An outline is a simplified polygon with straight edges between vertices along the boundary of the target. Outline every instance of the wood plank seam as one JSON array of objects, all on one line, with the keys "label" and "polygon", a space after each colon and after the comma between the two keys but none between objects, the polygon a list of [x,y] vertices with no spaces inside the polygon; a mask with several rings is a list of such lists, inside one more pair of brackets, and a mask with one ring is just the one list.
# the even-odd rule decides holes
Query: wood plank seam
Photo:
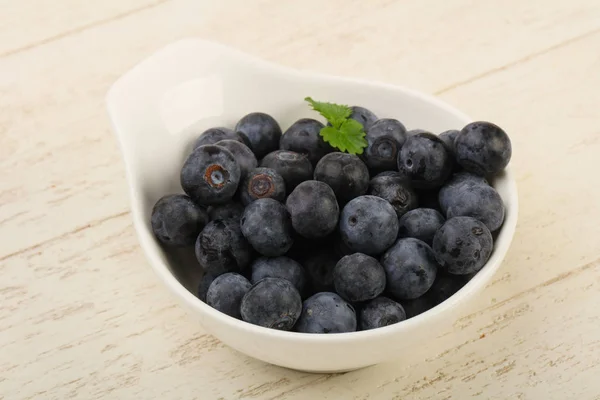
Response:
[{"label": "wood plank seam", "polygon": [[104,25],[113,21],[117,21],[138,13],[144,11],[157,7],[172,0],[157,0],[157,1],[138,7],[116,15],[83,25],[55,35],[48,38],[13,49],[4,52],[0,54],[0,58],[9,57],[41,46],[56,41],[74,34],[80,33],[96,27]]},{"label": "wood plank seam", "polygon": [[452,84],[433,93],[436,95],[441,95],[459,87],[469,84],[473,82],[506,70],[527,62],[544,55],[590,37],[600,33],[600,27],[591,31],[587,32],[546,48],[538,51],[514,61],[496,68],[487,71],[465,80]]}]

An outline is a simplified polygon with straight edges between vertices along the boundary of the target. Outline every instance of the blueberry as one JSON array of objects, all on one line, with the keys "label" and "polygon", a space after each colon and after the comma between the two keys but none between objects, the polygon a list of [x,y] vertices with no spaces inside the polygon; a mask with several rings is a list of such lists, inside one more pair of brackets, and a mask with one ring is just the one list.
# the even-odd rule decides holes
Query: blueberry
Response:
[{"label": "blueberry", "polygon": [[251,280],[253,284],[255,284],[265,278],[278,278],[287,280],[292,283],[299,293],[304,293],[307,282],[307,277],[304,268],[296,261],[288,257],[282,256],[273,258],[261,257],[255,260],[251,267],[252,271]]},{"label": "blueberry", "polygon": [[238,220],[232,219],[228,219],[222,220],[218,219],[207,224],[198,237],[195,247],[196,257],[200,265],[207,273],[217,275],[227,272],[241,272],[250,264],[253,252],[251,247],[242,234]]},{"label": "blueberry", "polygon": [[237,273],[225,273],[214,279],[208,290],[206,298],[206,303],[217,310],[237,319],[241,319],[240,310],[242,299],[252,286],[250,282],[244,277]]},{"label": "blueberry", "polygon": [[281,202],[285,200],[286,192],[286,187],[282,176],[274,170],[269,168],[256,168],[249,173],[243,181],[239,188],[240,198],[243,204],[247,205],[256,200],[262,198],[271,198]]},{"label": "blueberry", "polygon": [[363,154],[366,164],[370,169],[378,171],[396,169],[397,157],[398,152],[406,140],[406,130],[403,124],[394,119],[379,119],[369,127],[366,133],[366,137],[368,145]]},{"label": "blueberry", "polygon": [[360,329],[365,330],[374,329],[391,325],[402,321],[406,319],[406,314],[404,308],[398,303],[386,297],[378,297],[366,303],[360,310],[359,315]]},{"label": "blueberry", "polygon": [[379,197],[389,202],[392,206],[398,218],[407,212],[418,207],[418,198],[409,181],[400,174],[396,172],[388,171],[392,173],[382,173],[377,175],[371,179],[368,194]]},{"label": "blueberry", "polygon": [[445,218],[436,210],[427,208],[418,208],[405,213],[399,220],[399,232],[398,237],[402,238],[406,237],[410,237],[419,239],[430,245],[432,244],[434,235],[437,231],[445,222]]},{"label": "blueberry", "polygon": [[320,181],[327,183],[333,190],[338,201],[341,206],[356,197],[367,193],[369,182],[369,172],[365,164],[357,156],[345,153],[338,152],[334,152],[324,156],[317,164],[314,171],[314,179]]},{"label": "blueberry", "polygon": [[413,238],[401,238],[381,257],[381,263],[386,271],[387,291],[396,298],[402,300],[409,300],[418,298],[427,292],[434,282],[437,272],[438,266],[432,249],[423,241]]},{"label": "blueberry", "polygon": [[241,229],[243,234],[254,249],[263,255],[273,257],[285,254],[293,244],[291,219],[289,213],[284,205],[273,199],[269,198],[263,198],[254,201],[247,206],[241,219]]},{"label": "blueberry", "polygon": [[298,319],[302,311],[302,301],[300,295],[292,283],[284,279],[274,278],[265,278],[253,285],[243,298],[240,309],[242,319],[247,322],[261,326],[281,330],[291,330]]},{"label": "blueberry", "polygon": [[218,274],[205,273],[202,277],[198,286],[197,293],[198,298],[204,302],[206,302],[207,294],[209,288],[213,281],[220,275]]},{"label": "blueberry", "polygon": [[461,196],[461,193],[464,187],[480,186],[483,185],[488,186],[488,183],[485,178],[466,172],[461,172],[459,173],[455,173],[452,177],[439,191],[438,198],[440,207],[443,213],[446,214],[450,203],[453,199]]},{"label": "blueberry", "polygon": [[313,175],[313,167],[307,157],[299,153],[285,150],[278,150],[268,154],[261,160],[260,165],[262,167],[270,168],[278,172],[284,179],[287,191],[290,192],[299,184],[304,181],[311,179]]},{"label": "blueberry", "polygon": [[298,332],[307,333],[340,333],[356,331],[357,323],[356,314],[354,308],[335,293],[325,292],[320,292],[305,300],[302,307],[302,312],[295,328]]},{"label": "blueberry", "polygon": [[225,148],[231,152],[238,163],[240,167],[241,173],[241,178],[245,177],[249,172],[258,166],[258,162],[254,154],[250,148],[244,144],[238,141],[232,140],[223,140],[216,143],[217,146],[220,146]]},{"label": "blueberry", "polygon": [[332,189],[326,183],[310,180],[299,184],[288,197],[286,201],[286,205],[291,215],[293,229],[299,234],[310,239],[325,237],[334,231],[337,225],[339,217],[339,207]]},{"label": "blueberry", "polygon": [[243,205],[237,202],[231,202],[226,204],[210,206],[207,209],[207,210],[211,220],[222,219],[228,219],[232,218],[239,221],[244,210]]},{"label": "blueberry", "polygon": [[504,220],[505,212],[505,207],[499,194],[493,187],[485,185],[465,185],[458,191],[457,196],[449,198],[447,205],[446,214],[447,218],[451,218],[461,216],[467,216],[475,218],[484,223],[492,233],[501,227]]},{"label": "blueberry", "polygon": [[398,219],[392,206],[387,201],[375,196],[366,195],[358,197],[349,202],[344,208],[341,214],[339,227],[341,235],[346,245],[355,252],[359,252],[371,255],[377,255],[382,253],[393,244],[396,239],[398,232]]},{"label": "blueberry", "polygon": [[435,135],[426,132],[422,132],[412,136],[409,136],[398,154],[398,169],[409,177],[414,187],[418,189],[432,189],[440,186],[445,182],[452,170],[453,162],[451,156],[447,151],[443,142]]},{"label": "blueberry", "polygon": [[216,143],[222,140],[232,140],[247,144],[243,137],[232,130],[228,128],[220,127],[215,128],[211,128],[203,132],[197,139],[194,144],[194,149],[203,145],[211,145]]},{"label": "blueberry", "polygon": [[314,167],[321,158],[334,150],[329,144],[325,142],[320,134],[320,130],[325,126],[317,120],[305,118],[297,121],[282,135],[279,147],[283,150],[287,150],[299,153],[305,155]]},{"label": "blueberry", "polygon": [[334,287],[333,280],[333,272],[339,258],[331,249],[323,248],[319,250],[311,252],[304,260],[303,264],[308,275],[311,288],[314,292],[318,292],[333,291]]},{"label": "blueberry", "polygon": [[441,139],[445,146],[449,154],[453,157],[455,157],[455,145],[454,143],[456,138],[460,131],[456,130],[448,130],[439,134],[438,137]]},{"label": "blueberry", "polygon": [[235,127],[235,131],[245,138],[257,158],[260,159],[270,152],[278,148],[281,135],[281,128],[274,118],[267,114],[256,112],[242,117]]},{"label": "blueberry", "polygon": [[493,241],[492,236],[488,228],[480,221],[471,217],[455,217],[447,220],[445,224],[439,229],[434,238],[433,245],[433,249],[436,258],[441,267],[451,274],[463,275],[473,273],[479,271],[486,263],[490,256],[493,249]]},{"label": "blueberry", "polygon": [[384,291],[386,284],[386,278],[384,269],[376,259],[370,256],[360,253],[355,253],[344,257],[339,260],[334,269],[333,280],[336,292],[343,298],[350,302],[360,302],[373,299],[378,296]]},{"label": "blueberry", "polygon": [[151,225],[154,233],[158,240],[164,244],[172,246],[189,246],[193,245],[197,237],[209,220],[209,216],[205,210],[197,205],[186,195],[177,194],[162,197],[153,207],[151,218]]},{"label": "blueberry", "polygon": [[355,120],[362,124],[365,130],[367,130],[376,122],[378,118],[374,113],[367,109],[359,106],[351,106],[352,112],[350,118]]},{"label": "blueberry", "polygon": [[495,175],[501,172],[509,163],[512,153],[511,141],[505,131],[496,125],[489,122],[474,122],[465,126],[457,136],[455,140],[456,158],[459,164],[466,170],[478,175]]},{"label": "blueberry", "polygon": [[222,204],[231,200],[237,189],[241,175],[241,170],[239,165],[230,151],[222,147],[213,145],[205,145],[197,148],[191,153],[185,162],[181,171],[181,185],[184,191],[197,203],[203,205]]}]

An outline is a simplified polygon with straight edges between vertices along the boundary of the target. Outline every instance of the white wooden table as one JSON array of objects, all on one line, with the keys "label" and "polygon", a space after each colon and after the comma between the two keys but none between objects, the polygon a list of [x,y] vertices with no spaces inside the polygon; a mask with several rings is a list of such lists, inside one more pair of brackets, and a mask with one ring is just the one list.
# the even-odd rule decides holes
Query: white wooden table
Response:
[{"label": "white wooden table", "polygon": [[[600,399],[600,43],[600,2],[596,0],[403,0],[206,1],[146,0],[0,0],[0,399],[370,399]],[[497,122],[511,134],[520,195],[520,219],[514,243],[496,279],[470,304],[463,306],[452,331],[440,331],[436,340],[398,356],[397,361],[346,374],[314,375],[277,368],[240,355],[204,332],[175,302],[147,265],[132,229],[122,162],[104,110],[103,97],[110,84],[130,67],[167,43],[186,36],[207,37],[281,64],[328,73],[384,81],[435,93],[474,117]]]}]

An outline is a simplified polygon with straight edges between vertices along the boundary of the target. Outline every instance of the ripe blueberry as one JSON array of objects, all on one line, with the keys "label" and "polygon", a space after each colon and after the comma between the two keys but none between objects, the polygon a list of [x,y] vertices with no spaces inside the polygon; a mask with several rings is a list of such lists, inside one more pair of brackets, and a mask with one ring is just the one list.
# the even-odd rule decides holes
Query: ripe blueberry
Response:
[{"label": "ripe blueberry", "polygon": [[250,172],[242,182],[239,189],[240,197],[243,204],[247,205],[258,199],[265,198],[271,198],[281,202],[285,200],[286,192],[286,187],[282,176],[274,170],[269,168],[256,168]]},{"label": "ripe blueberry", "polygon": [[366,133],[366,137],[368,145],[364,152],[363,157],[367,166],[374,171],[382,171],[396,169],[397,155],[398,152],[406,140],[406,130],[403,124],[394,119],[379,119],[369,127]]},{"label": "ripe blueberry", "polygon": [[430,245],[432,244],[434,235],[443,224],[445,222],[445,218],[436,210],[428,208],[418,208],[405,213],[399,220],[399,232],[398,237],[402,238],[407,237],[411,237],[419,239]]},{"label": "ripe blueberry", "polygon": [[445,224],[439,229],[434,238],[433,245],[433,251],[438,262],[443,269],[452,274],[463,275],[478,272],[485,264],[488,260],[493,249],[493,241],[492,236],[488,228],[480,221],[471,217],[455,217],[447,220]]},{"label": "ripe blueberry", "polygon": [[284,205],[273,199],[269,198],[263,198],[254,201],[247,206],[241,218],[241,229],[243,234],[254,249],[263,255],[273,257],[283,255],[289,250],[293,243],[291,217]]},{"label": "ripe blueberry", "polygon": [[188,196],[180,194],[163,196],[153,207],[151,218],[151,224],[154,234],[161,243],[171,246],[189,246],[193,245],[200,232],[209,221],[209,217],[206,210],[195,204]]},{"label": "ripe blueberry", "polygon": [[258,162],[254,154],[250,148],[244,144],[238,141],[232,140],[221,140],[214,145],[220,146],[225,148],[231,152],[238,163],[240,167],[242,179],[252,170],[258,166]]},{"label": "ripe blueberry", "polygon": [[263,113],[255,112],[242,117],[235,127],[235,131],[247,140],[248,144],[258,159],[263,157],[270,152],[278,148],[281,135],[281,128],[274,118],[267,114]]},{"label": "ripe blueberry", "polygon": [[357,323],[356,314],[354,308],[335,293],[325,292],[320,292],[310,297],[304,301],[301,315],[297,323],[295,328],[298,332],[309,333],[340,333],[356,331]]},{"label": "ripe blueberry", "polygon": [[332,189],[325,183],[313,180],[309,180],[298,185],[288,197],[286,201],[286,205],[291,215],[292,223],[294,230],[299,234],[307,238],[313,239],[325,237],[334,231],[337,225],[339,217],[339,207]]},{"label": "ripe blueberry", "polygon": [[334,269],[333,280],[336,292],[344,299],[351,302],[360,302],[373,299],[378,296],[384,291],[386,284],[386,278],[384,269],[376,259],[370,256],[360,253],[355,253],[344,257],[339,260]]},{"label": "ripe blueberry", "polygon": [[370,255],[377,255],[382,253],[393,244],[396,239],[398,232],[398,219],[392,206],[386,201],[376,196],[365,195],[356,198],[349,202],[344,208],[341,214],[339,227],[342,238],[347,246],[354,251]]},{"label": "ripe blueberry", "polygon": [[250,282],[244,277],[237,273],[225,273],[214,279],[208,290],[206,298],[206,303],[212,307],[234,318],[241,319],[240,308],[242,299],[252,286]]},{"label": "ripe blueberry", "polygon": [[459,164],[466,170],[478,175],[495,175],[501,172],[509,163],[512,153],[511,141],[505,131],[496,125],[489,122],[474,122],[465,126],[456,137],[455,144],[456,158]]},{"label": "ripe blueberry", "polygon": [[440,186],[445,182],[452,170],[453,161],[444,144],[437,136],[426,132],[422,132],[408,137],[402,148],[398,154],[398,170],[409,177],[413,186],[418,189],[432,189]]},{"label": "ripe blueberry", "polygon": [[250,264],[252,257],[252,248],[242,234],[238,220],[232,219],[228,219],[222,220],[218,219],[208,223],[197,238],[195,248],[196,257],[200,265],[206,273],[217,275],[227,272],[241,272]]},{"label": "ripe blueberry", "polygon": [[300,295],[292,283],[284,279],[274,278],[265,278],[253,285],[243,298],[241,304],[241,316],[244,321],[261,326],[281,330],[291,330],[298,319],[302,311],[302,301]]},{"label": "ripe blueberry", "polygon": [[287,191],[289,192],[293,191],[296,186],[302,182],[311,179],[313,175],[313,167],[307,157],[299,153],[285,150],[277,150],[266,155],[260,163],[261,167],[271,168],[279,173],[284,179]]},{"label": "ripe blueberry", "polygon": [[406,314],[404,308],[398,303],[386,297],[378,297],[366,303],[359,311],[359,324],[361,330],[368,330],[388,326],[402,321],[406,319]]},{"label": "ripe blueberry", "polygon": [[407,212],[418,207],[418,198],[409,181],[399,173],[390,171],[387,173],[382,173],[377,175],[371,179],[368,194],[379,197],[389,202],[392,206],[398,218]]},{"label": "ripe blueberry", "polygon": [[251,267],[251,281],[254,285],[264,278],[278,278],[287,280],[293,284],[300,294],[305,292],[307,281],[307,277],[304,268],[296,261],[288,257],[282,256],[273,258],[265,257],[261,257],[255,260]]},{"label": "ripe blueberry", "polygon": [[313,119],[304,118],[297,121],[282,135],[279,147],[283,150],[288,150],[305,155],[314,167],[321,158],[334,150],[329,144],[324,141],[320,134],[320,130],[325,126],[320,122]]},{"label": "ripe blueberry", "polygon": [[434,282],[437,272],[438,266],[431,248],[424,242],[420,240],[412,238],[401,238],[381,257],[381,263],[386,271],[387,291],[396,298],[402,300],[409,300],[418,298],[427,292]]},{"label": "ripe blueberry", "polygon": [[182,168],[181,173],[181,185],[184,191],[197,203],[203,205],[209,205],[226,203],[232,198],[236,191],[240,181],[241,173],[240,167],[232,153],[228,150],[222,147],[213,145],[205,145],[197,148],[189,155]]},{"label": "ripe blueberry", "polygon": [[340,205],[345,204],[354,198],[367,193],[369,182],[369,172],[367,167],[357,156],[345,153],[338,152],[334,152],[324,156],[316,165],[313,179],[327,183],[333,190]]}]

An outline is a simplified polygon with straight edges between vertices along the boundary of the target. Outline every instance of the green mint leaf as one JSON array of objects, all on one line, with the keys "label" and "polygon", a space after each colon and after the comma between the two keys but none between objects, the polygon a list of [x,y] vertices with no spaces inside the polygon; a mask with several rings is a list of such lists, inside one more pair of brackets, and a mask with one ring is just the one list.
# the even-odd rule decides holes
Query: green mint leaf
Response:
[{"label": "green mint leaf", "polygon": [[327,126],[321,129],[320,133],[324,140],[334,147],[343,152],[347,152],[351,154],[362,154],[364,149],[367,145],[365,134],[362,124],[352,119],[347,119],[341,123],[339,130],[332,126]]},{"label": "green mint leaf", "polygon": [[311,105],[314,110],[318,112],[335,128],[339,129],[346,119],[350,117],[352,110],[346,105],[340,105],[332,103],[314,101],[311,97],[306,97],[305,100]]}]

